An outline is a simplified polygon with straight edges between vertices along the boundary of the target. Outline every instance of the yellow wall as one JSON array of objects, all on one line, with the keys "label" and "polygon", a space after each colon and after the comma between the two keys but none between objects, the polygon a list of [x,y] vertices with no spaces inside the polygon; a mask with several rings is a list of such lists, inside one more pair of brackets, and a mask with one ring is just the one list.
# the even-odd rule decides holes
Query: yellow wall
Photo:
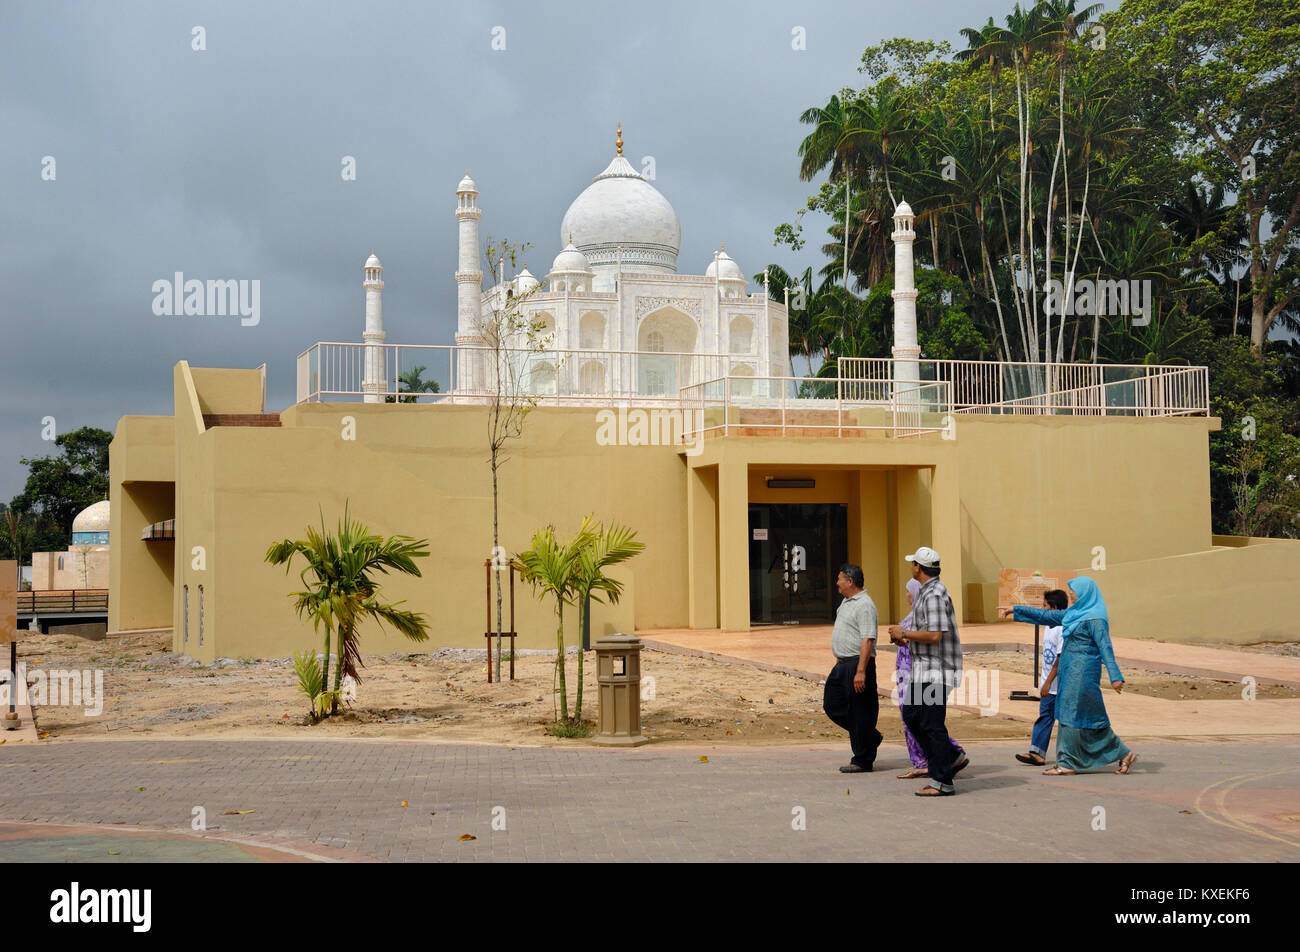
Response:
[{"label": "yellow wall", "polygon": [[32,554],[32,588],[37,591],[65,591],[77,589],[106,589],[109,585],[110,552],[108,547],[78,547],[59,552],[38,552]]},{"label": "yellow wall", "polygon": [[1295,607],[1295,593],[1300,590],[1300,540],[1275,540],[1239,547],[1224,547],[1163,558],[1108,565],[1104,572],[1084,570],[1096,581],[1107,605],[1111,634],[1117,637],[1146,638],[1173,641],[1226,641],[1239,643],[1300,640],[1300,614]]},{"label": "yellow wall", "polygon": [[144,527],[174,515],[175,427],[173,417],[126,416],[119,421],[110,449],[110,514],[109,601],[108,632],[114,632],[144,628],[169,627],[173,621],[173,545],[169,542],[142,543],[139,536]]},{"label": "yellow wall", "polygon": [[1211,541],[1208,435],[1218,420],[1202,418],[1046,417],[999,417],[964,415],[957,415],[955,444],[960,454],[962,549],[968,582],[997,583],[999,569],[1033,565],[1063,568],[1092,564],[1094,547],[1102,546],[1109,564],[1210,549]]},{"label": "yellow wall", "polygon": [[263,409],[262,376],[259,370],[204,368],[190,367],[190,372],[198,395],[200,409],[203,414],[240,414],[261,413]]}]

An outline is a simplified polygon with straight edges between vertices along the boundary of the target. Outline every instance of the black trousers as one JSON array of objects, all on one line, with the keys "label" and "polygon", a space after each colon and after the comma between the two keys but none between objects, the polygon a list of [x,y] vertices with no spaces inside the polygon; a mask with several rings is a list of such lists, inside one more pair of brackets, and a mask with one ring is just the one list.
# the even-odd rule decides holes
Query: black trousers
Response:
[{"label": "black trousers", "polygon": [[824,710],[829,719],[849,733],[852,752],[852,763],[865,768],[872,767],[883,736],[877,729],[879,699],[877,694],[875,660],[874,656],[869,660],[866,672],[866,688],[861,694],[854,690],[854,680],[859,661],[857,657],[838,660],[827,679],[824,689]]},{"label": "black trousers", "polygon": [[951,787],[953,777],[953,766],[956,761],[955,752],[946,729],[946,690],[933,690],[926,693],[916,689],[908,699],[918,703],[902,704],[901,711],[902,720],[925,753],[932,782]]}]

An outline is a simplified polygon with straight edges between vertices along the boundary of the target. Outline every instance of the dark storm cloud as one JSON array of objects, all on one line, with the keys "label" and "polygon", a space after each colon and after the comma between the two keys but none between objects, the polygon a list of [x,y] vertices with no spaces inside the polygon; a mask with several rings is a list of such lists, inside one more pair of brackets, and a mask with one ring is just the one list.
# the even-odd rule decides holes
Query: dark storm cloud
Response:
[{"label": "dark storm cloud", "polygon": [[[970,14],[958,0],[939,3],[558,3],[536,4],[308,3],[6,3],[0,9],[0,382],[0,501],[22,489],[20,457],[52,451],[41,439],[41,418],[54,416],[60,433],[87,424],[113,430],[122,414],[171,412],[171,364],[183,358],[198,366],[268,367],[268,409],[279,410],[294,400],[294,357],[317,340],[359,340],[363,322],[361,266],[372,246],[385,263],[385,323],[389,342],[450,344],[455,324],[455,184],[468,168],[481,189],[482,235],[532,242],[530,269],[543,276],[559,247],[559,224],[566,207],[612,157],[615,122],[622,121],[628,158],[655,157],[658,187],[676,208],[683,227],[679,271],[701,274],[721,241],[750,275],[772,260],[800,268],[820,261],[812,249],[795,256],[772,247],[772,228],[791,217],[815,187],[797,179],[798,114],[845,85],[858,85],[861,49],[893,35],[953,39]],[[242,328],[237,317],[155,317],[151,285],[179,271],[192,278],[261,280],[261,323]],[[791,50],[791,28],[806,27],[808,51]],[[339,176],[344,155],[356,157],[357,181]],[[491,50],[493,27],[505,27],[507,50]],[[207,50],[191,50],[191,29],[204,27]],[[41,161],[55,158],[57,180],[41,181]],[[811,223],[814,249],[823,224]]]}]

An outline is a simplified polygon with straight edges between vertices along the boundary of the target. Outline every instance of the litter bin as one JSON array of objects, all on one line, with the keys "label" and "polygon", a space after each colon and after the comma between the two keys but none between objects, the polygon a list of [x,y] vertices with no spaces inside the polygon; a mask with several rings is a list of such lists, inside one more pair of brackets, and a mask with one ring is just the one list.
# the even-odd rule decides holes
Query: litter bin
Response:
[{"label": "litter bin", "polygon": [[593,646],[597,656],[597,676],[599,692],[599,717],[598,734],[593,740],[598,744],[613,746],[636,746],[649,742],[641,733],[640,714],[640,668],[639,659],[642,643],[640,639],[626,634],[616,633],[599,638]]}]

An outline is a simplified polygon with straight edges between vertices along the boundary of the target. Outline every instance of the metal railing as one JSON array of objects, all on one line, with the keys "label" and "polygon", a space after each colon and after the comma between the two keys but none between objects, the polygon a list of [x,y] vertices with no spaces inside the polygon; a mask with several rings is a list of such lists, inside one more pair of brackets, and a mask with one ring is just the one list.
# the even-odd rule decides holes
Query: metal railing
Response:
[{"label": "metal railing", "polygon": [[[761,359],[757,354],[709,354],[666,352],[628,352],[587,349],[502,349],[430,345],[370,345],[362,343],[319,342],[298,356],[297,367],[297,403],[344,399],[354,401],[370,396],[373,402],[480,402],[498,392],[526,395],[542,402],[604,403],[634,399],[645,403],[676,406],[680,387],[725,375],[739,368],[757,369]],[[439,391],[409,392],[399,378],[419,368],[421,381],[437,381]],[[367,387],[367,375],[377,386]]]},{"label": "metal railing", "polygon": [[[1208,415],[1208,369],[1202,366],[1085,364],[943,360],[915,361],[920,381],[945,381],[952,385],[953,413],[1153,416]],[[889,358],[840,358],[836,368],[845,379],[877,381],[898,376],[898,362]]]},{"label": "metal railing", "polygon": [[890,437],[906,437],[943,432],[949,428],[951,407],[948,382],[910,382],[893,380],[733,375],[681,387],[681,405],[685,419],[682,436],[690,441],[708,434],[723,435],[770,431],[772,435],[844,436],[879,431]]}]

